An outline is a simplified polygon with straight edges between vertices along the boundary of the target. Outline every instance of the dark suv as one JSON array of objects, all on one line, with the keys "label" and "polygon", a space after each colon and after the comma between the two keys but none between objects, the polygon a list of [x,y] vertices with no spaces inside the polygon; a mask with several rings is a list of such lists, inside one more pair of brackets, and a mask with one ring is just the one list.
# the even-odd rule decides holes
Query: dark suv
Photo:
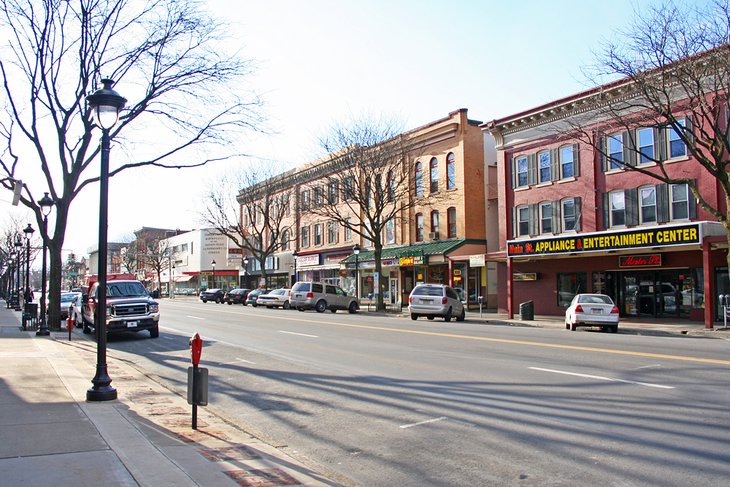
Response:
[{"label": "dark suv", "polygon": [[210,288],[200,292],[200,296],[199,296],[203,303],[207,303],[207,301],[213,301],[219,304],[223,302],[224,296],[224,292],[220,289],[214,288]]},{"label": "dark suv", "polygon": [[224,301],[230,305],[235,304],[245,304],[246,298],[251,289],[245,289],[237,288],[225,293],[224,297]]}]

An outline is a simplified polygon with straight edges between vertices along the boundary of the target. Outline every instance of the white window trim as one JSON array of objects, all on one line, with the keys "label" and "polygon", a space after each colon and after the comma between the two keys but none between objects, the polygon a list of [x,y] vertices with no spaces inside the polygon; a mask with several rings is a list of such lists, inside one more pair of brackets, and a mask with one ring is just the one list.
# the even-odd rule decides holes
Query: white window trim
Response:
[{"label": "white window trim", "polygon": [[[626,228],[626,201],[625,194],[623,190],[615,190],[610,192],[609,193],[608,201],[609,209],[608,207],[609,223],[609,228]],[[615,224],[614,221],[613,201],[612,194],[621,194],[623,202],[624,224]]]},{"label": "white window trim", "polygon": [[[657,199],[656,188],[653,186],[643,186],[638,188],[638,209],[639,225],[656,225],[658,220],[658,214]],[[654,194],[654,217],[655,217],[653,221],[644,221],[644,216],[643,212],[644,206],[643,204],[642,191],[646,189],[653,190]]]}]

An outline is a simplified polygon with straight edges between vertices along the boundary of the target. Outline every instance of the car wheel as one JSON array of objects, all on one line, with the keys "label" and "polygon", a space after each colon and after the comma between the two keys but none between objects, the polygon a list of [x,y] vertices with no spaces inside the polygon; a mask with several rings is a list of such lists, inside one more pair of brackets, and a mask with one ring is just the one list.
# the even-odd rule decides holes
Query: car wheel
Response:
[{"label": "car wheel", "polygon": [[570,325],[568,321],[565,321],[565,328],[566,330],[570,330]]},{"label": "car wheel", "polygon": [[155,326],[155,327],[149,330],[150,336],[152,338],[158,338],[159,336],[159,326]]},{"label": "car wheel", "polygon": [[445,315],[443,316],[445,322],[450,322],[452,317],[452,310],[450,307],[449,309]]},{"label": "car wheel", "polygon": [[337,312],[337,310],[333,308],[334,309],[330,309],[331,313],[333,313],[333,314]]},{"label": "car wheel", "polygon": [[258,306],[257,303],[252,303],[253,308],[254,307],[257,307]]},{"label": "car wheel", "polygon": [[234,303],[232,301],[228,301],[227,303],[228,305],[232,305]]},{"label": "car wheel", "polygon": [[297,307],[297,309],[298,311],[303,312],[305,311],[304,308],[300,307]]},{"label": "car wheel", "polygon": [[290,309],[290,305],[289,301],[285,301],[285,303],[283,305],[283,309],[287,310]]},{"label": "car wheel", "polygon": [[358,308],[357,302],[353,301],[349,304],[348,311],[351,314],[353,314],[357,312]]},{"label": "car wheel", "polygon": [[457,317],[457,321],[461,321],[460,322],[465,320],[465,309],[463,308],[461,313],[459,317]]},{"label": "car wheel", "polygon": [[434,315],[428,315],[427,318],[429,320],[434,320]]},{"label": "car wheel", "polygon": [[207,303],[207,300],[206,299],[202,299],[203,304],[204,303]]},{"label": "car wheel", "polygon": [[216,298],[216,303],[218,304],[222,304],[222,301],[219,297],[217,300]]},{"label": "car wheel", "polygon": [[411,319],[411,320],[416,321],[418,317],[417,315],[413,314],[410,315]]},{"label": "car wheel", "polygon": [[327,303],[323,300],[321,300],[317,302],[315,306],[315,310],[319,313],[323,313],[327,308]]},{"label": "car wheel", "polygon": [[613,325],[611,328],[611,332],[613,333],[617,333],[618,331],[618,325]]},{"label": "car wheel", "polygon": [[570,330],[572,331],[576,331],[577,327],[576,323],[572,323],[570,326]]}]

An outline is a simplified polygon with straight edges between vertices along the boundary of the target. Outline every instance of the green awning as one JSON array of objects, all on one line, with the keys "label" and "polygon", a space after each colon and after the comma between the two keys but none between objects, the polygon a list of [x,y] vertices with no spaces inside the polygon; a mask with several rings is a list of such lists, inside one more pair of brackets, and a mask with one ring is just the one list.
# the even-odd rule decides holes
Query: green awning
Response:
[{"label": "green awning", "polygon": [[[406,246],[384,248],[382,252],[382,259],[395,259],[403,257],[415,256],[444,255],[467,243],[467,239],[461,238],[450,239],[427,242],[422,242]],[[360,262],[374,261],[374,251],[362,249],[357,259]],[[354,254],[342,260],[341,263],[354,263],[356,259]]]}]

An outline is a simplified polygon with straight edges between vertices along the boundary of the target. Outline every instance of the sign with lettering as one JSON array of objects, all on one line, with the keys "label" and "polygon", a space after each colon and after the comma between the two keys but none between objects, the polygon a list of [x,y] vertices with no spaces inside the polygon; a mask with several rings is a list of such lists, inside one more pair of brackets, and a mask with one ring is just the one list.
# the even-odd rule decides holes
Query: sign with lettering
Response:
[{"label": "sign with lettering", "polygon": [[401,266],[405,266],[422,265],[423,263],[423,256],[407,256],[405,257],[400,257],[399,260],[399,265]]},{"label": "sign with lettering", "polygon": [[635,255],[619,256],[619,267],[623,268],[646,267],[660,267],[662,264],[661,254],[649,254],[645,255]]},{"label": "sign with lettering", "polygon": [[298,266],[306,266],[319,265],[320,261],[320,257],[319,254],[315,254],[311,255],[300,255],[296,257],[296,262]]},{"label": "sign with lettering", "polygon": [[600,251],[636,248],[696,244],[701,240],[699,224],[689,224],[680,226],[662,226],[645,229],[628,230],[619,232],[604,233],[606,232],[544,239],[522,240],[515,240],[507,242],[508,252],[509,257]]}]

